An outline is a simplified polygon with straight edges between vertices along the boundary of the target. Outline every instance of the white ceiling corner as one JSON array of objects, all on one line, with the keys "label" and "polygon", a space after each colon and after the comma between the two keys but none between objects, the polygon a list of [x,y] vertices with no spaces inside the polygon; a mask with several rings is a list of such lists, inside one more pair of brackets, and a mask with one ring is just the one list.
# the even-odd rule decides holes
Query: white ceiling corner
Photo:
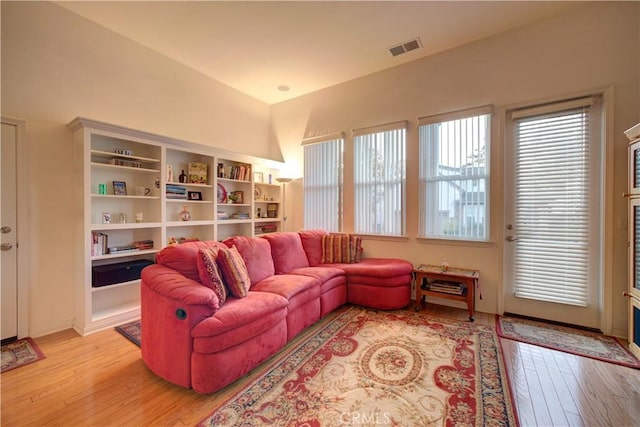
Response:
[{"label": "white ceiling corner", "polygon": [[[460,1],[254,1],[186,1],[61,1],[56,3],[75,13],[229,86],[269,104],[280,102],[349,80],[373,73],[541,20],[565,12],[580,2]],[[417,37],[421,38],[422,48],[394,57],[387,49]],[[290,86],[288,91],[277,90],[280,85]]]}]

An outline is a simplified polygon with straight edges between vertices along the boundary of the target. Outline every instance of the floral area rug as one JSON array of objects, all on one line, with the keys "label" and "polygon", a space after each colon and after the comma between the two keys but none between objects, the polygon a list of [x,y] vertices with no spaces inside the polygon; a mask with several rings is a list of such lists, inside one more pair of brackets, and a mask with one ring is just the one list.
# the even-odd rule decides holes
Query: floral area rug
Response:
[{"label": "floral area rug", "polygon": [[633,368],[640,369],[640,362],[616,338],[593,332],[531,320],[511,317],[497,316],[496,327],[498,335],[502,337],[586,357]]},{"label": "floral area rug", "polygon": [[3,373],[8,371],[37,361],[45,358],[45,356],[30,336],[1,346],[1,372]]},{"label": "floral area rug", "polygon": [[116,331],[117,331],[132,342],[138,346],[142,345],[141,344],[141,329],[140,320],[135,321],[131,322],[121,325],[115,327]]},{"label": "floral area rug", "polygon": [[500,426],[517,425],[497,336],[493,327],[433,317],[409,311],[384,312],[355,307],[349,307],[302,341],[264,364],[264,371],[228,401],[201,422],[201,426],[339,426],[352,425],[427,426]]}]

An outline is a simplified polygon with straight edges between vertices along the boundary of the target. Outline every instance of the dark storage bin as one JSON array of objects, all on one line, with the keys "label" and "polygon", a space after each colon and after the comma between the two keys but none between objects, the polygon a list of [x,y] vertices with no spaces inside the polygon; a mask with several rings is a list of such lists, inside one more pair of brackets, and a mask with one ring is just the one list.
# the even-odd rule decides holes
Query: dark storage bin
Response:
[{"label": "dark storage bin", "polygon": [[95,266],[92,269],[92,287],[98,287],[140,279],[142,269],[154,263],[148,260],[137,260],[133,261]]}]

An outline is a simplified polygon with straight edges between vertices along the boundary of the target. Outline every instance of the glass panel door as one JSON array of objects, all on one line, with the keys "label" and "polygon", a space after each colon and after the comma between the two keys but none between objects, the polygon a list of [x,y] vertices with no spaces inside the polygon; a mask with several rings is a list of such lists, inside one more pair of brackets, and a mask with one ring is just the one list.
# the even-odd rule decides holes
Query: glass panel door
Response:
[{"label": "glass panel door", "polygon": [[629,186],[629,190],[631,194],[640,194],[640,140],[639,140],[629,146]]}]

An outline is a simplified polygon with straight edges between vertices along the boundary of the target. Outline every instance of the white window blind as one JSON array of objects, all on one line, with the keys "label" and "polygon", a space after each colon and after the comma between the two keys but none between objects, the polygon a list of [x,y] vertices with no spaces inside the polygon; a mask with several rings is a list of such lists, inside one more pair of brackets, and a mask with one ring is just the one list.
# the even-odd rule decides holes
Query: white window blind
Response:
[{"label": "white window blind", "polygon": [[354,130],[354,229],[356,233],[377,235],[398,236],[405,235],[405,220],[406,142],[406,122],[401,122],[368,129]]},{"label": "white window blind", "polygon": [[515,137],[516,172],[515,195],[515,228],[518,238],[515,246],[514,269],[514,292],[517,297],[581,306],[587,306],[589,281],[598,279],[590,268],[590,260],[599,249],[593,243],[593,233],[599,233],[591,207],[598,204],[598,186],[592,186],[594,173],[591,156],[592,136],[591,99],[555,106],[562,111],[554,111],[548,107],[541,110],[530,109],[513,113]]},{"label": "white window blind", "polygon": [[303,142],[304,146],[304,229],[322,229],[332,232],[338,232],[342,230],[342,223],[343,151],[344,140],[341,135],[333,139],[309,142]]},{"label": "white window blind", "polygon": [[489,150],[491,107],[483,107],[478,109],[419,119],[420,169],[420,193],[419,236],[430,238],[468,240],[488,240],[489,184]]}]

